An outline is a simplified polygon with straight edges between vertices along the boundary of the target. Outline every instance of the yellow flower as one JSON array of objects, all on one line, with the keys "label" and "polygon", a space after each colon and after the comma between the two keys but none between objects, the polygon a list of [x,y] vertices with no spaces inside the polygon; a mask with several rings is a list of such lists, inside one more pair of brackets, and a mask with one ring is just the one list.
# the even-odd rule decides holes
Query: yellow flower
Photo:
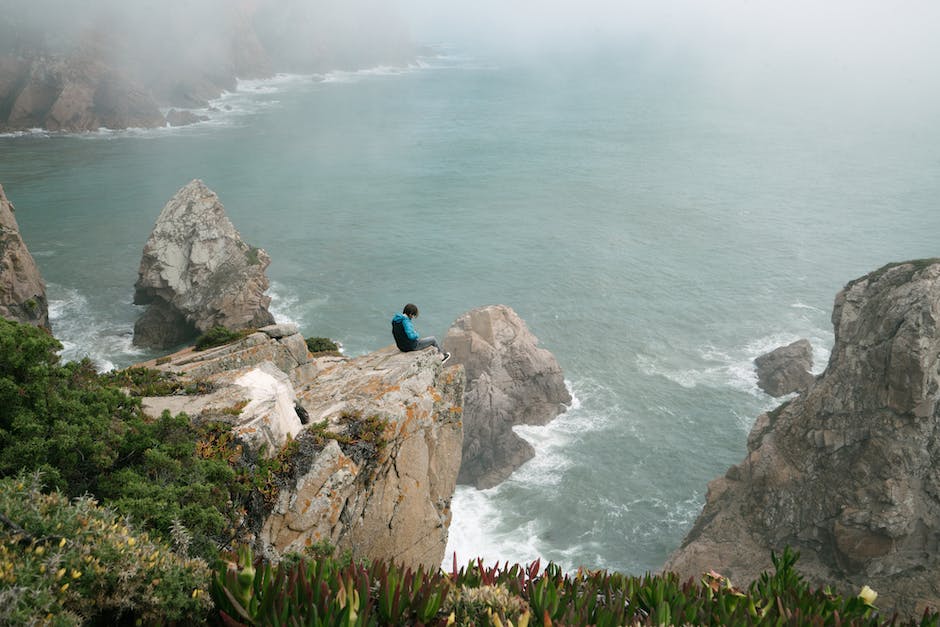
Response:
[{"label": "yellow flower", "polygon": [[71,577],[74,579],[80,578],[82,574],[81,572],[74,569],[71,572]]},{"label": "yellow flower", "polygon": [[68,589],[69,585],[69,583],[66,583],[60,588],[60,592],[64,592]]},{"label": "yellow flower", "polygon": [[136,543],[136,541],[133,537],[129,537],[127,541],[128,546],[129,546],[133,547]]},{"label": "yellow flower", "polygon": [[861,590],[858,595],[867,605],[872,606],[874,603],[878,595],[879,594],[867,585],[865,585]]},{"label": "yellow flower", "polygon": [[56,573],[56,579],[60,579],[66,572],[66,568],[61,568],[63,569],[59,569]]},{"label": "yellow flower", "polygon": [[[60,542],[59,545],[60,548],[65,546],[66,542],[66,539],[63,537]],[[60,526],[62,525],[57,525],[57,529]]]}]

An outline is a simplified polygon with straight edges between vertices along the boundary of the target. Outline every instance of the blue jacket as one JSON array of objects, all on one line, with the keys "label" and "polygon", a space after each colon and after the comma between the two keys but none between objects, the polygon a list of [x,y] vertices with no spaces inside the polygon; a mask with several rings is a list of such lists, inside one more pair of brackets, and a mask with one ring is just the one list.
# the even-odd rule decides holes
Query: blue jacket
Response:
[{"label": "blue jacket", "polygon": [[391,322],[393,334],[396,344],[400,350],[406,352],[415,350],[419,335],[413,326],[410,318],[402,313],[396,313]]}]

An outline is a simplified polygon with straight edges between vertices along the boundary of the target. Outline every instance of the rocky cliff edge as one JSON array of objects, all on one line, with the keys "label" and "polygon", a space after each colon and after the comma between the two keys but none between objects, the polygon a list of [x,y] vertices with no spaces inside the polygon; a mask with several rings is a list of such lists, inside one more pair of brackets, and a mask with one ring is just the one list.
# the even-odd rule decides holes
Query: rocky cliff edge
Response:
[{"label": "rocky cliff edge", "polygon": [[228,421],[248,452],[246,458],[281,455],[291,469],[271,499],[247,514],[241,538],[271,558],[328,544],[354,558],[387,559],[413,567],[437,568],[443,560],[451,514],[450,507],[461,457],[464,370],[458,366],[443,367],[434,350],[402,354],[393,346],[353,359],[337,355],[317,357],[308,354],[304,340],[294,325],[271,325],[235,343],[203,351],[187,350],[141,365],[170,372],[200,389],[201,394],[144,398],[145,412],[156,416],[165,410],[188,413],[193,420]]},{"label": "rocky cliff edge", "polygon": [[832,318],[836,339],[827,368],[808,391],[757,420],[748,438],[746,459],[709,484],[705,508],[680,547],[663,568],[696,577],[713,568],[742,586],[770,566],[770,552],[790,545],[802,553],[798,566],[815,585],[831,584],[842,593],[856,593],[865,584],[879,592],[879,607],[921,611],[926,606],[940,607],[940,461],[940,259],[891,264],[849,283],[836,297]]}]

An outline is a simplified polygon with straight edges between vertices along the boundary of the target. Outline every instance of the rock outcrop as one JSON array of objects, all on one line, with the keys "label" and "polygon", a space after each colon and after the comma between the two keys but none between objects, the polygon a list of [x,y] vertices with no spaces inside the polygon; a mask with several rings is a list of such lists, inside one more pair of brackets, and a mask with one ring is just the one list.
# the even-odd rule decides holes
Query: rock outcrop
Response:
[{"label": "rock outcrop", "polygon": [[20,234],[13,207],[0,185],[0,317],[49,329],[48,304],[44,284],[37,267]]},{"label": "rock outcrop", "polygon": [[843,593],[856,593],[865,584],[879,592],[879,607],[909,613],[940,606],[940,546],[940,368],[940,259],[889,265],[848,284],[836,297],[832,317],[836,339],[827,368],[808,392],[758,418],[748,438],[746,459],[710,484],[704,510],[678,550],[663,567],[692,577],[714,568],[742,586],[770,566],[770,552],[791,545],[803,554],[798,566],[814,584],[832,583]]},{"label": "rock outcrop", "polygon": [[194,180],[178,191],[163,209],[144,248],[134,295],[134,304],[151,306],[135,324],[134,344],[145,347],[164,348],[175,346],[218,325],[233,330],[261,327],[275,322],[267,308],[271,299],[264,294],[269,284],[264,272],[271,260],[264,250],[246,245],[228,218],[218,197],[199,180]]},{"label": "rock outcrop", "polygon": [[[150,11],[142,25],[140,8],[132,3],[6,3],[0,22],[0,132],[39,128],[56,131],[86,131],[100,128],[159,127],[167,123],[158,107],[202,108],[225,91],[235,91],[238,79],[271,77],[276,70],[305,73],[411,62],[416,54],[403,29],[395,28],[394,14],[380,10],[374,1],[346,0],[342,10],[304,0],[252,0],[248,2],[201,1],[162,5],[160,11]],[[173,124],[184,120],[176,115]]]},{"label": "rock outcrop", "polygon": [[19,130],[37,128],[53,131],[87,131],[102,128],[155,127],[164,125],[165,119],[151,95],[115,70],[83,55],[66,58],[41,56],[29,58],[13,56],[0,60],[0,103],[6,103],[0,110],[0,129],[7,130]]},{"label": "rock outcrop", "polygon": [[[249,513],[241,538],[272,559],[328,541],[341,554],[348,552],[355,558],[387,559],[413,567],[437,568],[443,559],[450,520],[450,506],[460,462],[462,432],[463,368],[442,366],[435,352],[400,353],[394,346],[355,359],[333,356],[314,358],[307,351],[302,338],[291,325],[273,325],[235,343],[199,352],[189,349],[144,365],[179,374],[187,381],[198,382],[206,394],[144,398],[144,411],[157,416],[164,410],[186,413],[198,421],[227,421],[246,449],[246,463],[261,455],[287,454],[291,472],[283,477],[274,501]],[[306,410],[307,424],[300,422],[294,403]]]},{"label": "rock outcrop", "polygon": [[778,397],[797,392],[802,392],[809,388],[816,379],[810,371],[813,364],[813,357],[812,346],[808,340],[802,339],[788,345],[780,347],[758,357],[754,361],[758,378],[758,386],[771,396]]},{"label": "rock outcrop", "polygon": [[452,363],[463,365],[466,371],[467,387],[464,405],[464,432],[463,457],[458,482],[484,489],[496,485],[505,479],[518,467],[534,455],[531,445],[513,432],[512,427],[519,424],[544,425],[564,411],[571,398],[565,385],[561,369],[551,352],[537,346],[538,340],[529,330],[524,322],[511,308],[500,304],[475,309],[460,316],[448,331],[443,342],[444,349],[452,353]]}]

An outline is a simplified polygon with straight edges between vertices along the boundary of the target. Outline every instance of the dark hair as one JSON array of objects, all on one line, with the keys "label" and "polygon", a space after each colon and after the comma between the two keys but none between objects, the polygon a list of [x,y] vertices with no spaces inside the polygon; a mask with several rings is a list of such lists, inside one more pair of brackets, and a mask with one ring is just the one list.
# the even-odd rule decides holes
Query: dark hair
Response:
[{"label": "dark hair", "polygon": [[404,306],[402,313],[407,316],[412,317],[417,317],[419,313],[417,306],[413,304],[409,303]]}]

